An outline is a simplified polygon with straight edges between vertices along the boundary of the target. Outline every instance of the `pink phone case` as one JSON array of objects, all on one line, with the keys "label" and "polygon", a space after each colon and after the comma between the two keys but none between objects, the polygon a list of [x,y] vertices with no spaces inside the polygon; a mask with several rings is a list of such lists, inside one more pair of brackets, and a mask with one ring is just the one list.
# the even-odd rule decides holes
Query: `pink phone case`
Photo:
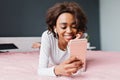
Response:
[{"label": "pink phone case", "polygon": [[83,65],[83,69],[82,67],[81,71],[85,71],[86,69],[86,59],[87,45],[87,39],[73,39],[75,40],[70,40],[69,47],[70,51],[70,55],[76,56],[77,58],[81,59],[84,64]]}]

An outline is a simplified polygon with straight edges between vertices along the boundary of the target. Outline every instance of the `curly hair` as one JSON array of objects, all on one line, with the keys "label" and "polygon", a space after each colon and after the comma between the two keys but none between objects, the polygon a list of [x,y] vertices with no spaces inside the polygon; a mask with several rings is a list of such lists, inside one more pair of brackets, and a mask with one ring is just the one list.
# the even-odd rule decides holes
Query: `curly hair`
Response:
[{"label": "curly hair", "polygon": [[75,17],[77,28],[77,30],[80,31],[85,32],[87,28],[86,26],[87,20],[87,18],[84,12],[80,6],[75,2],[64,2],[62,3],[58,3],[56,4],[52,7],[48,9],[46,16],[46,21],[48,28],[49,32],[52,32],[54,35],[55,38],[54,26],[56,25],[57,18],[61,15],[60,14],[64,13],[68,12],[66,13],[70,13]]}]

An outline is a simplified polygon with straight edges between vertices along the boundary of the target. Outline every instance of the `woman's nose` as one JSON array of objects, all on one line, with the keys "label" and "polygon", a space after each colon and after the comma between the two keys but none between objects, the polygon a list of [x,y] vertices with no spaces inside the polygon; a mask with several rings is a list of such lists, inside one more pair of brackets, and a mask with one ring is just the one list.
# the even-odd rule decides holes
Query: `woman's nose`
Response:
[{"label": "woman's nose", "polygon": [[69,26],[66,30],[67,33],[71,33],[72,31],[72,30]]}]

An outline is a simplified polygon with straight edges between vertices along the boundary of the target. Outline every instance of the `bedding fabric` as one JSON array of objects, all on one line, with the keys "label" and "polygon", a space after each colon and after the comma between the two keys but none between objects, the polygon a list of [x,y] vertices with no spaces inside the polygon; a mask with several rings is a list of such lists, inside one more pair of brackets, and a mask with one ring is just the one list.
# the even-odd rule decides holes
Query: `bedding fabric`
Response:
[{"label": "bedding fabric", "polygon": [[35,51],[33,52],[14,52],[0,53],[0,80],[120,80],[120,52],[112,52],[94,51],[88,51],[87,56],[87,65],[86,72],[82,72],[81,75],[77,76],[67,77],[42,77],[37,75],[38,62],[39,56],[39,51]]}]

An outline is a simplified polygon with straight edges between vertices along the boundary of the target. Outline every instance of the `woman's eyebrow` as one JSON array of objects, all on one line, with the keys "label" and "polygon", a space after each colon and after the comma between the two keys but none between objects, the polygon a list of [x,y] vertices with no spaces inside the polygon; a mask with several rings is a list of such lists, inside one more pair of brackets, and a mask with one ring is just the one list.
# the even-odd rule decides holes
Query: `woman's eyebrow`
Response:
[{"label": "woman's eyebrow", "polygon": [[[67,23],[66,22],[62,22],[58,24],[67,25]],[[76,24],[76,22],[72,22],[71,24]]]},{"label": "woman's eyebrow", "polygon": [[75,20],[73,23],[72,21],[72,24],[76,24]]},{"label": "woman's eyebrow", "polygon": [[60,25],[67,25],[67,23],[63,22],[61,22]]}]

